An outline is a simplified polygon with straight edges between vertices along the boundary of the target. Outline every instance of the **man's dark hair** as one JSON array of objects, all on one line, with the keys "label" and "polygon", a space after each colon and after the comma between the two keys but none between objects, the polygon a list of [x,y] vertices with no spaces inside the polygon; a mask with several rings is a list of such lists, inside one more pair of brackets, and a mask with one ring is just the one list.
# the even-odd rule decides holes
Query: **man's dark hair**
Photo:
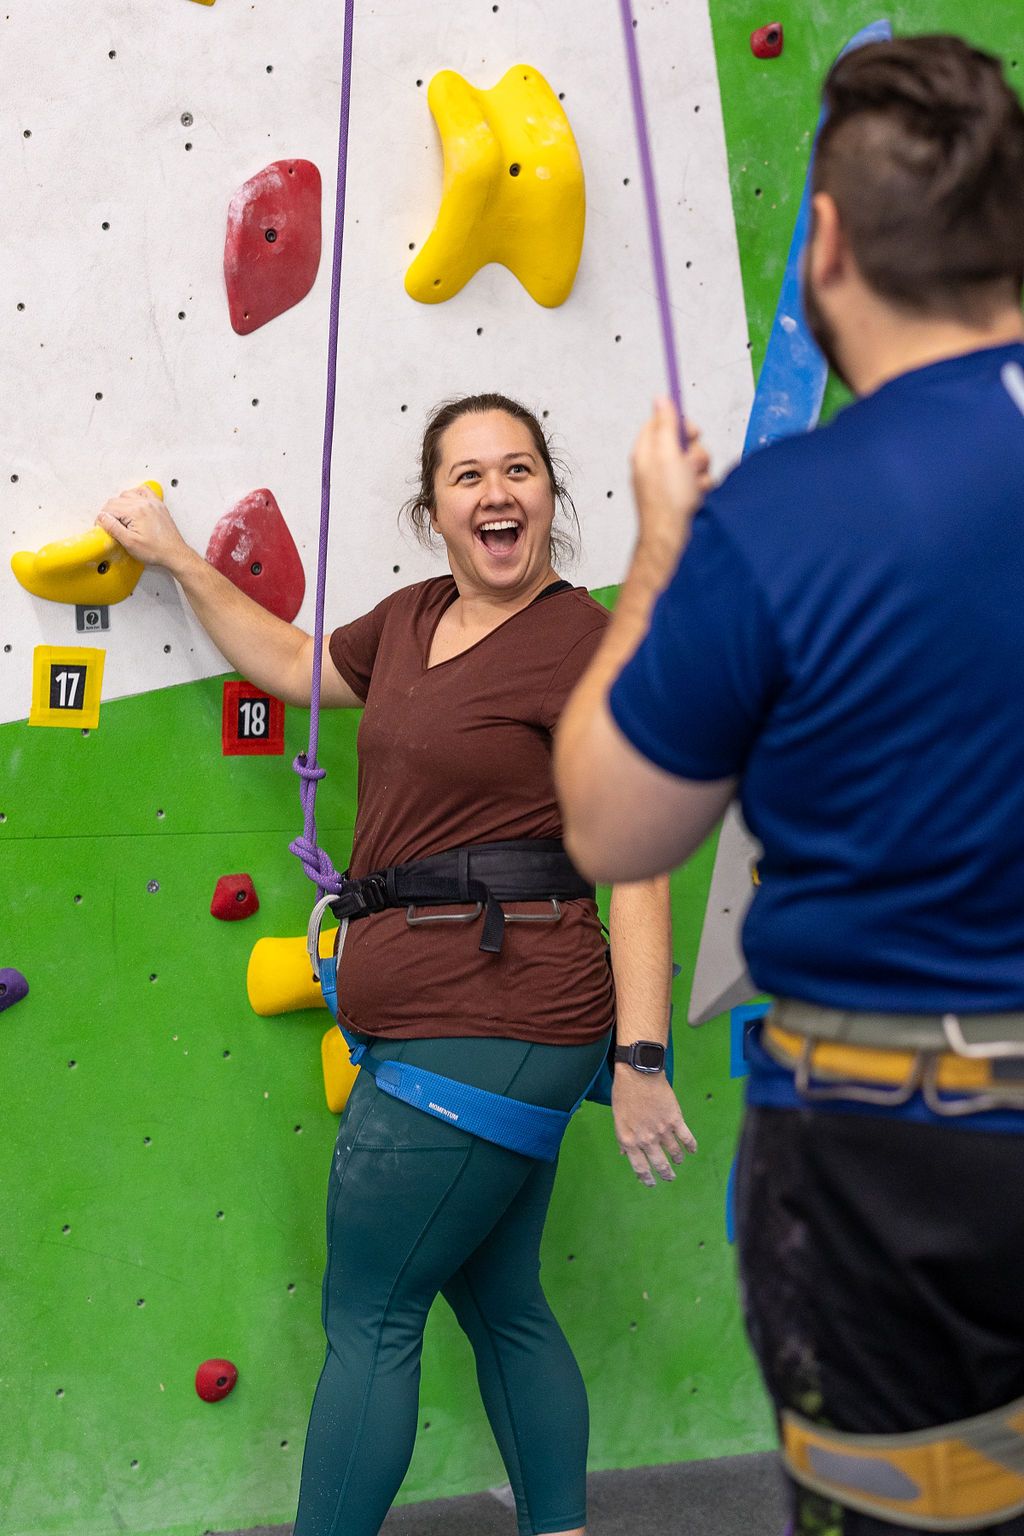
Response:
[{"label": "man's dark hair", "polygon": [[890,301],[927,314],[962,313],[965,305],[995,297],[1001,287],[1024,288],[1024,109],[1005,79],[1001,61],[952,36],[927,36],[866,45],[838,60],[825,83],[824,99],[829,115],[817,145],[813,189],[833,196],[857,264],[871,287]]}]

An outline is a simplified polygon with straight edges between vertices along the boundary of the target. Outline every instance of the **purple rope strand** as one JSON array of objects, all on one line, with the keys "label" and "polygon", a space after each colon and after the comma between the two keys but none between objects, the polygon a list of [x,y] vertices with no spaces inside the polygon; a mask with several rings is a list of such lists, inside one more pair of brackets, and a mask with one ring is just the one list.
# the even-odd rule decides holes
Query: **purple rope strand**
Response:
[{"label": "purple rope strand", "polygon": [[337,364],[351,90],[354,0],[345,0],[338,162],[328,353],[327,384],[321,484],[321,506],[316,593],[309,743],[307,753],[300,753],[292,766],[301,779],[300,796],[304,821],[303,835],[290,843],[290,850],[302,861],[305,874],[317,884],[318,896],[341,887],[342,877],[335,869],[328,855],[317,847],[316,810],[317,785],[326,772],[317,765],[326,579],[331,497],[331,478],[337,386]]},{"label": "purple rope strand", "polygon": [[684,443],[687,439],[677,358],[650,140],[631,0],[620,0],[636,132],[639,149],[661,330],[666,364],[669,392],[679,414]]}]

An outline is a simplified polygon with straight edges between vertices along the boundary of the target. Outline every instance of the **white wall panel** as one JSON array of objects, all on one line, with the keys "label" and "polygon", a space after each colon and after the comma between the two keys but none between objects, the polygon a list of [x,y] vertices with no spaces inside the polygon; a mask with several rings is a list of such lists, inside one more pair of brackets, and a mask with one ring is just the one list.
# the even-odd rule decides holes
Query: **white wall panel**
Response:
[{"label": "white wall panel", "polygon": [[[9,554],[84,530],[107,497],[147,476],[161,480],[183,532],[202,551],[217,518],[252,488],[273,489],[305,561],[309,591],[298,622],[311,628],[343,6],[339,0],[220,0],[211,8],[183,0],[7,0],[0,14],[0,184],[6,189],[0,256],[0,720],[28,714],[33,645],[75,643],[73,609],[30,598],[8,573]],[[621,579],[631,542],[627,450],[664,375],[616,0],[383,0],[357,8],[328,622],[340,622],[364,610],[395,586],[444,568],[397,531],[396,513],[413,480],[421,423],[434,401],[456,392],[503,389],[542,411],[570,465],[586,543],[577,578],[594,587]],[[536,66],[564,99],[584,160],[588,193],[587,235],[576,290],[560,310],[541,310],[505,269],[489,267],[446,305],[421,307],[404,294],[403,270],[432,227],[440,193],[441,156],[425,90],[434,71],[449,67],[488,87],[518,61]],[[637,11],[688,405],[723,466],[738,456],[753,388],[707,0],[638,0]],[[285,156],[313,159],[325,179],[325,249],[317,285],[305,302],[247,338],[229,326],[221,266],[230,195],[266,163]],[[131,599],[112,609],[103,696],[110,699],[225,670],[167,577],[148,571]]]}]

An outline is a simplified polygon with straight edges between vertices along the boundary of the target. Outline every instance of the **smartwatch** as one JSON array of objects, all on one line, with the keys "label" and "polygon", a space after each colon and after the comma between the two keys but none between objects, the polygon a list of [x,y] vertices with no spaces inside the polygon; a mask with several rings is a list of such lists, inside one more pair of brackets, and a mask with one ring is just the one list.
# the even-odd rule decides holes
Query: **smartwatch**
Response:
[{"label": "smartwatch", "polygon": [[666,1047],[659,1043],[641,1040],[626,1046],[617,1046],[612,1059],[616,1062],[626,1062],[636,1071],[646,1074],[656,1074],[665,1070]]}]

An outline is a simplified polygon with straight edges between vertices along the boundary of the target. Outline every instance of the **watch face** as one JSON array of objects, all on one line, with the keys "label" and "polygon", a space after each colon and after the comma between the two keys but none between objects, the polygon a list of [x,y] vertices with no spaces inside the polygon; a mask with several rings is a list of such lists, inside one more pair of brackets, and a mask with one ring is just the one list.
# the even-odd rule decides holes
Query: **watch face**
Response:
[{"label": "watch face", "polygon": [[664,1066],[665,1048],[658,1044],[647,1042],[640,1042],[634,1045],[634,1062],[638,1068],[649,1070],[659,1070]]}]

